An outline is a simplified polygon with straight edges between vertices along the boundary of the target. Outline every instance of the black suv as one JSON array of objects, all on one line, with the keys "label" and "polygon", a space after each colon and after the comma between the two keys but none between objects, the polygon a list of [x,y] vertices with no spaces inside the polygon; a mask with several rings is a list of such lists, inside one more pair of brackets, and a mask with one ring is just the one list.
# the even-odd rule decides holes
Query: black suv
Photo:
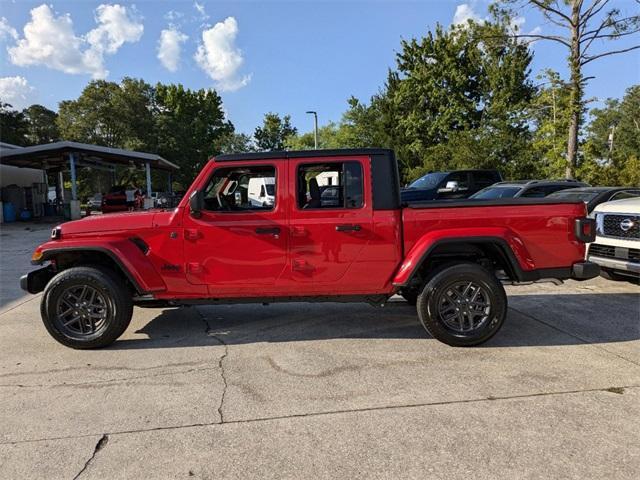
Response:
[{"label": "black suv", "polygon": [[437,200],[460,199],[467,198],[473,194],[484,188],[502,180],[500,173],[496,170],[459,170],[448,172],[432,172],[416,180],[401,190],[401,199],[403,203],[422,201]]},{"label": "black suv", "polygon": [[511,198],[517,198],[521,197],[528,198],[542,198],[555,192],[571,188],[582,187],[589,187],[589,184],[573,180],[529,180],[502,182],[497,183],[478,192],[470,197],[472,199],[488,199]]}]

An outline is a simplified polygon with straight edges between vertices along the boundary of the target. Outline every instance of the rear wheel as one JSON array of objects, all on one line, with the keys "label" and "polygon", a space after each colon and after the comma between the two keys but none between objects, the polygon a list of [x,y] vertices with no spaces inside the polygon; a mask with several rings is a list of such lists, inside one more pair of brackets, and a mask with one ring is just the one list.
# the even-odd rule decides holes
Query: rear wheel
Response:
[{"label": "rear wheel", "polygon": [[98,267],[74,267],[61,272],[51,279],[44,291],[41,304],[41,314],[43,322],[49,333],[59,342],[71,348],[84,349],[104,347],[114,342],[127,328],[131,320],[133,309],[131,294],[121,280],[112,271]]},{"label": "rear wheel", "polygon": [[419,318],[425,329],[435,338],[451,346],[474,346],[485,342],[495,335],[503,325],[507,312],[507,300],[503,286],[492,273],[476,264],[470,263],[446,264],[430,277],[417,300],[417,309]]}]

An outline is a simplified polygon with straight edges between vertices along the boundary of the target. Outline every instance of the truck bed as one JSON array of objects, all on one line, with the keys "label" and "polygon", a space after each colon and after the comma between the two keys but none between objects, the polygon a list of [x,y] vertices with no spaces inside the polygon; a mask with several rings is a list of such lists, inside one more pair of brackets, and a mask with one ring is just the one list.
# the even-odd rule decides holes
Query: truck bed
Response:
[{"label": "truck bed", "polygon": [[404,206],[403,211],[404,238],[403,243],[405,254],[411,255],[412,249],[423,247],[424,242],[437,242],[448,237],[462,237],[477,241],[492,238],[503,238],[514,254],[523,272],[530,272],[571,268],[570,260],[576,262],[584,258],[585,245],[575,237],[575,219],[586,216],[586,206],[581,202],[544,199],[517,198],[515,199],[481,200],[465,200],[418,202]]}]

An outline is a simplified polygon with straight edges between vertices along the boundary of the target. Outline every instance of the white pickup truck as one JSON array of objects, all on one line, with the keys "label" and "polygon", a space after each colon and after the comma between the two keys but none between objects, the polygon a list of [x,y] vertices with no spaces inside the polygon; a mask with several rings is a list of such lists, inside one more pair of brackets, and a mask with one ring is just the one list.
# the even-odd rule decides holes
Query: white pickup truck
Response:
[{"label": "white pickup truck", "polygon": [[597,206],[594,211],[596,222],[596,240],[588,246],[587,259],[601,266],[601,275],[611,280],[629,280],[637,282],[640,278],[640,198],[630,198],[623,200],[603,203]]}]

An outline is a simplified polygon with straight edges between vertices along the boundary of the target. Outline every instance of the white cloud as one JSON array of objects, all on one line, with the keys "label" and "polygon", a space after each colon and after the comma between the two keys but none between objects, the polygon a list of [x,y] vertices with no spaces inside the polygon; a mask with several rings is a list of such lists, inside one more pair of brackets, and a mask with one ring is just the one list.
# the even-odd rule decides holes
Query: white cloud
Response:
[{"label": "white cloud", "polygon": [[32,104],[32,99],[35,89],[29,85],[28,81],[23,76],[17,76],[13,77],[0,77],[0,102],[11,104],[16,109],[20,110]]},{"label": "white cloud", "polygon": [[180,61],[182,45],[189,37],[175,28],[163,29],[158,42],[158,50],[157,57],[165,68],[170,71],[173,72],[177,71]]},{"label": "white cloud", "polygon": [[5,17],[1,17],[0,20],[0,41],[6,37],[11,38],[17,41],[18,35],[16,29],[11,26]]},{"label": "white cloud", "polygon": [[457,6],[454,15],[452,22],[453,25],[464,25],[470,20],[480,23],[484,22],[483,21],[480,15],[475,12],[472,4],[464,3]]},{"label": "white cloud", "polygon": [[70,74],[90,74],[95,78],[104,78],[109,74],[104,65],[104,54],[114,54],[126,42],[135,42],[140,39],[144,27],[139,21],[131,17],[127,8],[119,5],[100,5],[95,11],[95,20],[99,25],[83,37],[75,34],[70,14],[56,16],[48,5],[44,4],[31,10],[31,19],[24,27],[24,38],[18,38],[16,45],[8,49],[10,59],[13,64],[21,66],[30,66],[41,65]]},{"label": "white cloud", "polygon": [[251,79],[251,75],[239,77],[238,72],[244,61],[242,51],[235,46],[235,40],[238,33],[238,25],[234,17],[228,17],[222,22],[217,23],[212,27],[203,31],[202,36],[202,42],[199,46],[194,57],[201,69],[211,77],[216,83],[216,87],[223,91],[234,91],[247,85]]},{"label": "white cloud", "polygon": [[195,3],[194,1],[194,8],[196,9],[200,16],[201,20],[207,20],[209,17],[205,10],[204,4],[200,3],[196,1]]},{"label": "white cloud", "polygon": [[177,11],[173,10],[169,10],[164,16],[164,19],[170,22],[176,22],[180,20],[184,17],[184,13]]},{"label": "white cloud", "polygon": [[104,52],[110,54],[114,54],[125,42],[134,43],[139,41],[143,33],[144,29],[143,25],[129,14],[126,7],[117,4],[113,5],[102,5],[98,6],[95,12],[95,20],[98,26],[87,34],[87,40],[91,47],[98,52]]}]

